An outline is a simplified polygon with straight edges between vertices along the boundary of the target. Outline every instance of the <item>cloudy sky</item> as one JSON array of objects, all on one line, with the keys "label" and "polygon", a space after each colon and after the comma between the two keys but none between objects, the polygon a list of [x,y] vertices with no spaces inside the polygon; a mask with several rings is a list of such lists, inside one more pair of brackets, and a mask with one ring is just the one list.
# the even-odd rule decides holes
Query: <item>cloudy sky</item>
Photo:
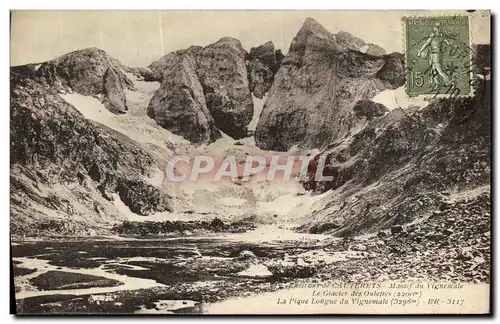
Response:
[{"label": "cloudy sky", "polygon": [[[168,52],[194,45],[206,45],[214,42],[224,36],[230,36],[239,39],[247,50],[271,40],[286,53],[290,44],[306,17],[312,17],[334,34],[343,29],[368,42],[383,46],[388,52],[403,51],[403,30],[401,18],[406,15],[418,15],[423,14],[418,12],[383,11],[185,11],[16,11],[11,14],[11,65],[42,62],[75,50],[95,46],[103,49],[123,63],[133,66],[145,66]],[[483,12],[477,12],[471,16],[472,38],[475,43],[489,43],[490,35],[489,16]],[[440,15],[449,14],[441,11]]]}]

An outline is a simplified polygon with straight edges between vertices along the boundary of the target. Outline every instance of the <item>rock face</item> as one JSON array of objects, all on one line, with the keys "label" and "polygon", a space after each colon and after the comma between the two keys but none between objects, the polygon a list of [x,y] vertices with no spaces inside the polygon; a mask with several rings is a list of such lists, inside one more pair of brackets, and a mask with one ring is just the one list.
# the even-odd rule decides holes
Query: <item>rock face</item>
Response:
[{"label": "rock face", "polygon": [[109,68],[104,75],[104,91],[103,103],[106,108],[113,113],[118,114],[125,113],[127,109],[126,100],[123,86],[120,78],[117,72],[113,69]]},{"label": "rock face", "polygon": [[151,63],[148,68],[153,74],[155,79],[161,81],[164,79],[163,77],[165,73],[168,73],[170,69],[174,68],[174,67],[180,59],[187,55],[192,57],[195,62],[195,71],[196,69],[197,59],[199,54],[204,48],[200,46],[190,46],[189,48],[175,51],[168,54],[162,57],[158,60]]},{"label": "rock face", "polygon": [[37,235],[41,233],[48,234],[84,234],[88,231],[101,232],[112,223],[125,217],[116,208],[113,201],[117,194],[129,209],[141,215],[170,210],[170,196],[159,188],[147,183],[144,179],[157,168],[154,158],[142,149],[140,145],[102,125],[85,119],[82,114],[60,97],[56,89],[19,74],[14,67],[11,74],[11,118],[10,122],[11,140],[11,230],[13,234]]},{"label": "rock face", "polygon": [[351,50],[359,51],[370,55],[379,56],[386,54],[385,50],[377,45],[369,43],[365,43],[362,39],[356,37],[344,31],[341,31],[335,35],[336,39],[336,42],[342,46]]},{"label": "rock face", "polygon": [[104,51],[97,48],[89,48],[82,50],[72,52],[50,61],[43,63],[35,73],[37,78],[43,83],[56,88],[60,91],[65,91],[69,89],[83,95],[102,96],[102,100],[106,108],[110,111],[116,114],[124,113],[127,109],[124,91],[125,88],[133,89],[133,84],[122,71],[121,64],[115,59],[111,57]]},{"label": "rock face", "polygon": [[[238,139],[247,135],[247,127],[253,115],[253,105],[248,83],[245,61],[247,54],[237,39],[225,37],[213,44],[209,45],[204,48],[196,46],[170,53],[153,63],[149,67],[157,78],[161,78],[165,82],[178,82],[166,79],[166,75],[172,76],[172,71],[177,69],[177,65],[188,57],[192,60],[191,65],[191,77],[198,79],[197,83],[201,84],[205,103],[214,121],[216,127],[233,138]],[[179,131],[175,126],[159,123],[164,127],[175,132]],[[205,140],[212,141],[217,138],[211,135],[212,130],[206,130],[211,133],[204,136]],[[197,92],[193,89],[190,91]]]},{"label": "rock face", "polygon": [[[333,35],[312,19],[307,19],[292,42],[287,56],[283,57],[271,42],[252,48],[248,55],[236,39],[226,38],[205,47],[195,46],[170,53],[146,68],[128,68],[98,49],[88,49],[71,53],[47,62],[11,68],[11,198],[12,232],[37,235],[41,232],[55,234],[85,234],[111,227],[111,223],[125,220],[128,214],[147,215],[171,210],[171,197],[164,187],[157,186],[157,171],[164,166],[164,152],[176,154],[188,147],[187,141],[170,141],[172,134],[161,134],[151,142],[139,144],[118,128],[112,129],[88,119],[58,94],[73,92],[100,98],[108,110],[121,115],[127,110],[125,90],[134,86],[122,71],[132,73],[141,80],[161,81],[161,87],[149,89],[148,98],[155,91],[146,113],[163,127],[197,144],[213,142],[222,136],[220,130],[235,138],[244,137],[252,114],[252,92],[258,99],[269,93],[255,133],[256,144],[262,149],[284,151],[294,147],[320,149],[308,169],[309,176],[314,175],[319,159],[325,159],[324,176],[332,177],[331,181],[306,180],[302,185],[307,189],[325,195],[315,202],[311,213],[301,226],[302,230],[316,233],[323,232],[346,236],[392,228],[392,233],[381,232],[380,237],[402,237],[408,233],[404,224],[441,208],[447,190],[474,191],[491,183],[491,74],[489,45],[478,45],[475,68],[479,74],[475,82],[475,97],[428,100],[426,106],[390,109],[372,99],[381,90],[399,88],[405,81],[403,54],[385,54],[384,50],[344,32]],[[268,267],[275,275],[308,276],[316,272],[303,258]],[[240,231],[240,227],[216,217],[202,225],[215,232]],[[461,232],[460,228],[448,226],[423,237],[429,242]],[[158,227],[139,223],[131,227],[124,226],[124,233],[145,233]],[[152,120],[134,115],[111,118],[137,127],[136,119]],[[167,132],[155,126],[133,134],[139,142],[145,133]],[[245,152],[246,141],[234,141],[229,151]],[[418,240],[425,232],[407,235]],[[159,150],[149,149],[159,143],[166,146]],[[188,229],[168,223],[165,228]],[[174,151],[178,142],[184,149]],[[255,259],[248,253],[241,258]],[[143,107],[134,101],[134,109]]]},{"label": "rock face", "polygon": [[358,117],[364,117],[370,121],[374,118],[380,117],[389,111],[384,105],[368,100],[362,100],[357,102],[353,108],[354,113]]},{"label": "rock face", "polygon": [[132,67],[124,66],[124,71],[125,71],[132,74],[140,81],[153,82],[157,81],[161,81],[161,78],[156,76],[150,68],[146,67]]},{"label": "rock face", "polygon": [[199,57],[198,64],[198,74],[204,90],[208,109],[209,109],[215,121],[216,126],[225,133],[234,138],[238,139],[246,136],[247,130],[247,126],[251,120],[253,113],[253,105],[248,84],[247,73],[245,63],[246,52],[242,47],[240,41],[233,38],[222,38],[221,40],[204,48]]},{"label": "rock face", "polygon": [[490,251],[491,237],[491,193],[487,186],[457,200],[444,200],[440,207],[428,213],[418,222],[396,226],[382,231],[368,239],[364,237],[347,237],[329,245],[329,249],[338,254],[347,249],[349,253],[363,245],[363,252],[357,252],[369,254],[367,258],[351,258],[345,261],[331,263],[317,273],[318,278],[327,280],[333,276],[339,280],[348,281],[365,281],[369,282],[395,280],[417,277],[429,282],[439,282],[448,281],[478,283],[483,282],[490,282],[491,255]]},{"label": "rock face", "polygon": [[[315,181],[312,177],[304,184],[305,188],[327,195],[326,204],[316,207],[304,229],[316,233],[326,232],[344,236],[391,228],[393,235],[404,235],[403,225],[432,212],[446,208],[446,197],[452,192],[471,191],[471,196],[488,188],[491,180],[491,152],[490,148],[491,134],[491,82],[489,78],[479,75],[475,80],[475,96],[471,98],[450,98],[430,99],[426,107],[397,108],[389,112],[384,106],[368,100],[361,100],[354,104],[356,131],[333,143],[314,158],[308,169],[310,177],[316,172],[317,161],[322,158],[326,161],[323,176],[332,176],[332,181]],[[399,55],[391,54],[384,68],[377,73],[377,77],[389,83],[399,82]],[[475,63],[479,71],[489,71],[489,45],[476,46]],[[444,227],[438,234],[451,235]],[[425,240],[426,231],[416,236]],[[386,237],[387,233],[381,232],[379,237]],[[436,239],[435,235],[431,233],[430,240]]]},{"label": "rock face", "polygon": [[381,69],[377,72],[376,76],[377,78],[386,82],[392,87],[396,87],[405,84],[405,78],[404,55],[400,53],[392,53],[383,57],[384,58],[385,63]]},{"label": "rock face", "polygon": [[344,137],[352,127],[353,106],[356,102],[373,97],[379,91],[390,88],[396,88],[404,85],[404,71],[402,58],[398,61],[396,55],[376,56],[360,52],[360,47],[365,46],[364,42],[344,33],[333,35],[311,18],[308,18],[290,45],[289,53],[285,56],[277,73],[256,129],[255,137],[257,145],[263,149],[285,151],[295,145],[305,148],[324,148],[334,141]]},{"label": "rock face", "polygon": [[258,98],[263,98],[264,94],[268,92],[274,80],[274,76],[278,70],[280,64],[283,57],[281,51],[276,51],[273,43],[270,41],[253,49],[252,47],[248,56],[247,67],[250,91]]},{"label": "rock face", "polygon": [[167,69],[163,77],[163,81],[161,87],[154,95],[150,102],[147,113],[152,118],[162,127],[182,136],[194,143],[200,144],[207,142],[212,142],[221,137],[220,133],[215,127],[214,122],[206,104],[203,89],[195,72],[195,63],[193,58],[188,55],[182,55],[171,68]]},{"label": "rock face", "polygon": [[[311,215],[312,222],[305,227],[314,232],[329,232],[339,235],[351,235],[407,223],[441,206],[443,198],[440,192],[450,189],[460,191],[468,190],[490,184],[491,152],[489,148],[491,114],[490,81],[477,79],[475,98],[450,98],[433,100],[424,108],[413,111],[396,109],[383,116],[384,110],[369,102],[361,102],[356,105],[358,113],[364,111],[360,118],[371,119],[361,131],[332,145],[314,158],[325,158],[324,176],[333,176],[332,181],[317,182],[312,179],[304,184],[306,188],[319,192],[337,189],[328,199],[328,204]],[[315,171],[313,163],[309,168],[311,176]]]}]

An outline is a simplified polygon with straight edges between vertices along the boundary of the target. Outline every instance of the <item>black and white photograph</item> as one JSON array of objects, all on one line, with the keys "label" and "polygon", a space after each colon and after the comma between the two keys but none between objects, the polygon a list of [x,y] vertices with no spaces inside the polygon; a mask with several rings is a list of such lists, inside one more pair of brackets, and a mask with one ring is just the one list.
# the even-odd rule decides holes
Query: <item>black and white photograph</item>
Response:
[{"label": "black and white photograph", "polygon": [[125,315],[338,314],[490,314],[491,252],[492,115],[491,18],[490,10],[380,10],[376,11],[226,10],[155,11],[11,10],[10,15],[10,266],[15,315]]}]

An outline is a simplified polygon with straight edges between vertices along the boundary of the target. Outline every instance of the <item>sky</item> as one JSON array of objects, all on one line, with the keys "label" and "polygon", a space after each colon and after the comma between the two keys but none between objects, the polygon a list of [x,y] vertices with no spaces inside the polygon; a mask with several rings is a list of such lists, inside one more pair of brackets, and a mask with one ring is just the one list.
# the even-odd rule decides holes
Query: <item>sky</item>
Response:
[{"label": "sky", "polygon": [[[332,33],[347,31],[369,43],[374,43],[384,48],[388,52],[403,52],[404,36],[401,18],[406,15],[417,15],[430,14],[416,11],[408,12],[394,11],[196,11],[13,11],[11,18],[11,65],[43,62],[72,51],[90,47],[99,47],[128,66],[146,66],[169,52],[195,45],[205,46],[227,36],[238,38],[247,51],[270,40],[286,54],[290,44],[306,17],[312,17]],[[471,33],[474,43],[489,43],[490,37],[489,15],[482,12],[477,12],[471,15]],[[440,15],[450,14],[446,12],[439,12]]]}]

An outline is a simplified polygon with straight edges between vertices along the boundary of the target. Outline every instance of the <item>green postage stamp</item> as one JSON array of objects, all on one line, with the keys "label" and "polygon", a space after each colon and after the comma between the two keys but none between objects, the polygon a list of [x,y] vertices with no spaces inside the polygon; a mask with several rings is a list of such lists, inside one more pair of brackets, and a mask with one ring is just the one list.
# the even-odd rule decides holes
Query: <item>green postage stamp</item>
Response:
[{"label": "green postage stamp", "polygon": [[405,43],[407,71],[406,80],[406,91],[409,96],[427,95],[460,96],[471,94],[471,58],[469,24],[469,16],[428,16],[424,17],[404,17],[405,33]]}]

